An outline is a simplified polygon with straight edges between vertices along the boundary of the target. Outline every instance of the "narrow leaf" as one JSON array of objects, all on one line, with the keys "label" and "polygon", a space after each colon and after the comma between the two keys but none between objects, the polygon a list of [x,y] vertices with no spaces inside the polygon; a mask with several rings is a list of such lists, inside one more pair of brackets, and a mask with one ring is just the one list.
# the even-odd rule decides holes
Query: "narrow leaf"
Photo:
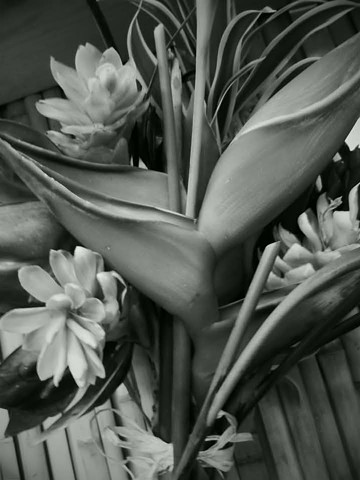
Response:
[{"label": "narrow leaf", "polygon": [[348,13],[355,8],[359,6],[356,2],[333,0],[312,9],[293,22],[277,37],[267,46],[262,55],[263,60],[246,80],[238,92],[235,111],[239,110],[247,99],[255,92],[268,77],[281,63],[285,58],[289,59],[310,35],[327,26]]},{"label": "narrow leaf", "polygon": [[[197,192],[197,196],[195,212],[197,216],[203,200],[207,186],[207,185],[220,154],[219,147],[214,133],[207,119],[205,109],[204,107],[203,114],[203,120],[201,144],[199,163],[200,163],[200,174]],[[184,181],[187,183],[190,159],[190,149],[192,129],[193,113],[193,96],[186,112],[184,123],[183,152],[183,159],[182,166],[184,169]]]}]

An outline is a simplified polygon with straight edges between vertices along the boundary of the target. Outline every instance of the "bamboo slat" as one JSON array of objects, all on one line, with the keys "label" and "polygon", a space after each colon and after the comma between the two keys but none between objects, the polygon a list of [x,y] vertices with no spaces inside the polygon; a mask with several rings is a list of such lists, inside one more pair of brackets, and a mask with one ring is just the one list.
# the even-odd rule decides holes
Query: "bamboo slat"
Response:
[{"label": "bamboo slat", "polygon": [[360,472],[360,458],[359,454],[360,436],[360,407],[358,393],[355,388],[354,384],[346,359],[345,352],[341,347],[340,340],[332,343],[322,350],[319,356],[320,366],[325,379],[339,427],[340,432],[354,477],[358,479],[358,472]]},{"label": "bamboo slat", "polygon": [[292,438],[303,473],[305,480],[328,480],[328,473],[318,436],[305,390],[297,366],[283,379],[279,383],[278,388],[285,413],[291,433]]},{"label": "bamboo slat", "polygon": [[338,428],[325,384],[315,356],[301,361],[299,366],[313,416],[316,426],[323,452],[328,468],[329,476],[330,480],[348,480],[352,478],[341,437]]}]

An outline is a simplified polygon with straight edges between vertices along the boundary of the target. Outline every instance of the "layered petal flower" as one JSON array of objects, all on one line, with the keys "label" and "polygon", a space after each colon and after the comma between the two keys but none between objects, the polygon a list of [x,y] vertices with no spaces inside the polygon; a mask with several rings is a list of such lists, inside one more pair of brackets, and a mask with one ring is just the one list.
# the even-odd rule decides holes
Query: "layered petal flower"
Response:
[{"label": "layered petal flower", "polygon": [[267,282],[267,289],[271,290],[283,287],[287,285],[300,283],[315,273],[315,271],[338,258],[344,252],[360,247],[360,233],[358,217],[358,195],[359,183],[349,191],[349,211],[336,210],[341,204],[341,199],[329,200],[325,192],[318,197],[316,214],[309,208],[298,217],[298,225],[303,235],[302,241],[280,225],[274,228],[274,237],[282,243],[283,258],[278,257]]},{"label": "layered petal flower", "polygon": [[45,116],[59,121],[61,125],[61,132],[52,131],[48,132],[51,139],[62,150],[69,155],[99,162],[110,162],[117,142],[124,134],[124,126],[129,130],[134,121],[145,111],[144,93],[137,78],[137,72],[131,63],[123,64],[119,55],[112,47],[102,53],[95,47],[88,43],[78,48],[75,59],[75,69],[66,66],[52,58],[50,64],[51,71],[54,78],[66,95],[67,99],[54,98],[38,101],[37,106],[38,111]]},{"label": "layered petal flower", "polygon": [[120,317],[120,307],[117,299],[120,282],[122,293],[122,301],[126,292],[126,287],[121,277],[113,272],[104,272],[104,262],[100,255],[83,247],[76,247],[74,255],[62,250],[50,251],[50,265],[52,269],[52,275],[37,266],[27,266],[19,269],[19,280],[23,288],[38,301],[46,305],[39,307],[16,309],[9,312],[0,319],[0,329],[23,334],[24,338],[23,349],[38,352],[37,372],[40,379],[45,380],[52,377],[55,385],[58,385],[68,366],[79,388],[95,382],[96,377],[105,377],[105,371],[102,362],[102,352],[107,334],[116,324]]}]

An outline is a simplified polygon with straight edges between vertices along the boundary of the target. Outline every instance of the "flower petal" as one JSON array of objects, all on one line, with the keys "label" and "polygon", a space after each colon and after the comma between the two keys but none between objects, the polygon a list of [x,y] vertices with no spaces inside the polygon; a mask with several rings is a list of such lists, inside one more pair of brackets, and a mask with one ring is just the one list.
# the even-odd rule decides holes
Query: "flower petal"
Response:
[{"label": "flower petal", "polygon": [[315,269],[311,263],[308,263],[304,265],[300,265],[299,267],[293,269],[285,274],[284,278],[287,284],[290,284],[299,283],[303,281],[311,276],[315,273]]},{"label": "flower petal", "polygon": [[104,321],[105,316],[105,308],[103,303],[99,299],[95,298],[88,298],[79,310],[79,314],[85,318],[98,322]]},{"label": "flower petal", "polygon": [[38,266],[33,265],[31,266],[26,266],[19,269],[18,275],[21,286],[31,295],[38,300],[42,302],[46,303],[48,299],[52,296],[63,292],[63,290],[47,272]]},{"label": "flower petal", "polygon": [[62,89],[67,97],[73,102],[81,108],[82,103],[88,94],[87,83],[77,74],[76,70],[61,63],[57,61],[51,56],[50,64],[50,68],[53,76],[55,80],[59,85]]},{"label": "flower petal", "polygon": [[[113,274],[113,272],[99,272],[96,276],[96,278],[102,290],[104,299],[109,300],[117,297],[117,282]],[[123,281],[123,286],[126,287],[124,282],[121,278],[122,283]]]},{"label": "flower petal", "polygon": [[285,286],[287,284],[286,283],[283,279],[276,275],[272,272],[270,272],[269,276],[266,283],[266,290],[270,290],[269,291],[281,288]]},{"label": "flower petal", "polygon": [[113,65],[116,69],[118,69],[123,66],[121,58],[117,51],[112,47],[111,47],[106,50],[103,53],[99,62],[99,65],[106,64],[104,63],[109,63]]},{"label": "flower petal", "polygon": [[52,270],[56,278],[62,287],[63,286],[68,283],[73,283],[77,284],[78,280],[75,273],[74,262],[72,255],[68,252],[64,250],[50,250],[49,258],[49,262]]},{"label": "flower petal", "polygon": [[32,308],[24,308],[12,310],[4,315],[0,320],[0,329],[3,330],[16,333],[27,334],[42,327],[51,321],[52,315],[48,309],[44,307],[36,307]]},{"label": "flower petal", "polygon": [[76,314],[72,314],[72,316],[76,322],[77,323],[85,329],[89,330],[99,344],[103,342],[105,339],[105,331],[102,326],[98,323],[89,319]]},{"label": "flower petal", "polygon": [[77,107],[76,104],[66,99],[58,98],[50,98],[45,100],[40,100],[36,103],[36,107],[39,112],[43,115],[49,118],[57,120],[62,124],[69,125],[91,125],[92,121],[88,115]]},{"label": "flower petal", "polygon": [[60,330],[56,335],[51,343],[45,345],[39,356],[37,364],[37,373],[40,379],[41,380],[45,380],[54,376],[54,383],[57,385],[65,370],[66,366],[66,343],[63,330]]},{"label": "flower petal", "polygon": [[46,307],[51,310],[54,310],[66,312],[68,310],[73,307],[73,303],[71,298],[67,295],[63,293],[58,294],[54,295],[46,302]]},{"label": "flower petal", "polygon": [[274,227],[273,232],[274,239],[281,242],[282,251],[286,252],[293,244],[298,244],[300,245],[301,243],[297,237],[292,233],[284,228],[280,223],[279,225]]},{"label": "flower petal", "polygon": [[73,308],[77,309],[81,307],[84,303],[86,299],[86,295],[84,291],[78,284],[70,283],[65,285],[64,289],[67,296],[71,299],[73,304]]},{"label": "flower petal", "polygon": [[101,360],[95,350],[94,350],[85,344],[83,347],[88,364],[89,370],[91,370],[94,375],[101,378],[104,378],[106,374],[104,366]]},{"label": "flower petal", "polygon": [[68,318],[66,323],[68,328],[75,334],[81,343],[82,344],[86,344],[95,349],[99,346],[97,340],[93,334],[88,330],[82,327],[81,325],[71,318]]},{"label": "flower petal", "polygon": [[323,248],[322,242],[320,236],[320,232],[317,217],[311,209],[307,209],[306,211],[301,214],[298,218],[298,224],[300,229],[305,236],[307,240],[307,246],[311,252],[321,251]]},{"label": "flower petal", "polygon": [[293,268],[300,266],[307,263],[312,263],[314,256],[309,250],[302,246],[297,244],[293,244],[286,253],[283,258],[284,261]]},{"label": "flower petal", "polygon": [[110,97],[110,93],[106,87],[97,78],[93,78],[89,80],[89,87],[90,93],[84,102],[84,108],[87,114],[93,122],[105,124],[107,119],[112,111],[114,107],[114,105]]},{"label": "flower petal", "polygon": [[77,246],[74,252],[74,259],[75,269],[76,275],[80,283],[93,297],[96,292],[97,286],[96,274],[104,270],[104,265],[102,257],[97,253],[83,247]]},{"label": "flower petal", "polygon": [[55,336],[60,330],[64,328],[66,319],[66,315],[62,312],[56,312],[52,311],[54,312],[50,312],[51,316],[50,320],[44,325],[38,329],[26,335],[24,340],[23,347],[25,350],[34,351],[42,351],[43,348],[45,348],[45,344],[48,344],[52,342]]},{"label": "flower petal", "polygon": [[324,193],[318,197],[316,209],[317,209],[318,222],[324,247],[327,247],[333,234],[333,224],[332,220],[333,216],[333,210],[330,205],[331,205],[327,197],[327,193]]},{"label": "flower petal", "polygon": [[84,44],[86,45],[80,45],[77,50],[75,57],[75,65],[77,73],[83,80],[87,86],[88,79],[95,75],[95,72],[98,65],[103,56],[99,50],[96,47],[89,43]]},{"label": "flower petal", "polygon": [[358,217],[359,209],[359,189],[360,183],[357,183],[350,191],[348,197],[349,205],[350,219],[353,226],[355,228],[359,229],[359,221]]},{"label": "flower petal", "polygon": [[330,241],[330,246],[333,250],[358,242],[358,233],[353,227],[350,217],[350,211],[335,211],[333,214],[333,235]]},{"label": "flower petal", "polygon": [[71,373],[75,381],[80,388],[84,387],[86,383],[86,379],[87,375],[88,367],[87,361],[82,347],[79,341],[76,336],[72,331],[68,329],[67,332],[67,363],[69,367]]}]

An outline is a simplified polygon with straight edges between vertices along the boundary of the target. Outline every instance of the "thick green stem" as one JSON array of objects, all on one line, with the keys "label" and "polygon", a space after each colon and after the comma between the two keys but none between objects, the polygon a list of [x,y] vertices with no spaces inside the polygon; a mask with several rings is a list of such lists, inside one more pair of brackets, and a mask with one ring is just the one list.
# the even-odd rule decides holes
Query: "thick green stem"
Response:
[{"label": "thick green stem", "polygon": [[279,243],[278,242],[268,246],[265,250],[250,285],[229,338],[222,355],[215,373],[207,395],[183,455],[177,468],[174,475],[173,480],[183,480],[187,474],[191,464],[195,459],[205,437],[208,429],[214,422],[219,410],[216,410],[216,414],[211,416],[211,424],[209,421],[209,412],[214,412],[213,403],[230,368],[235,359],[236,351],[239,344],[255,309],[265,285],[265,283],[272,268],[276,257],[279,251]]},{"label": "thick green stem", "polygon": [[[176,464],[181,455],[186,444],[190,429],[189,413],[190,409],[191,385],[191,346],[189,337],[180,319],[174,319],[173,328],[173,338],[167,337],[161,346],[169,353],[169,347],[173,356],[172,367],[173,365],[171,432],[171,437],[174,448],[174,463]],[[181,213],[181,203],[179,169],[180,162],[179,158],[181,141],[181,131],[176,131],[176,118],[174,112],[173,96],[176,91],[171,89],[169,70],[165,40],[164,27],[160,24],[154,32],[162,100],[165,151],[167,162],[169,201],[171,210]],[[167,406],[160,404],[160,409],[165,407],[167,412]],[[161,398],[167,398],[164,392]],[[171,369],[171,364],[167,367]]]}]

